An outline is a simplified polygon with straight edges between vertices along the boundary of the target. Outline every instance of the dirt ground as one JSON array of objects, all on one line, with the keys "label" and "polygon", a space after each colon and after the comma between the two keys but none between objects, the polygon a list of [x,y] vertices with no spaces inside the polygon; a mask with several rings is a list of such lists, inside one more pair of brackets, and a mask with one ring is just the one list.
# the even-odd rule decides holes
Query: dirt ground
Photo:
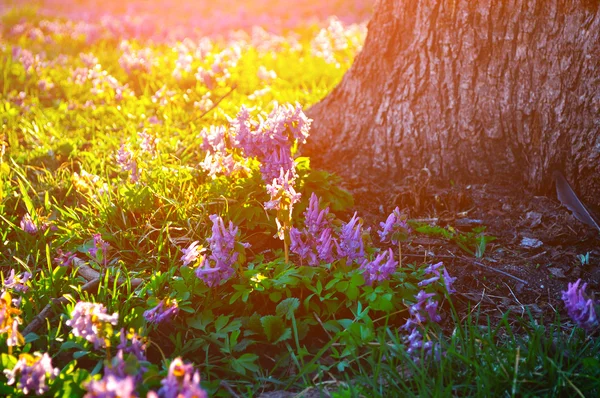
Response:
[{"label": "dirt ground", "polygon": [[[452,276],[459,277],[455,283],[458,308],[466,309],[478,305],[491,317],[500,317],[507,311],[524,316],[528,310],[536,317],[549,322],[553,321],[558,310],[563,320],[568,319],[561,298],[561,292],[567,289],[567,284],[580,278],[588,283],[587,294],[597,291],[600,285],[600,232],[578,221],[558,200],[553,190],[548,196],[538,196],[519,187],[506,183],[483,185],[457,185],[441,188],[429,184],[427,174],[408,181],[406,185],[396,187],[392,190],[381,187],[354,187],[356,205],[366,224],[376,230],[379,225],[396,206],[408,213],[410,219],[426,222],[432,225],[449,226],[462,231],[468,231],[477,226],[486,226],[485,234],[498,238],[488,244],[482,258],[476,258],[446,239],[416,233],[403,249],[403,254],[410,262],[431,259],[443,261]],[[577,256],[588,254],[590,259],[585,265]]]}]

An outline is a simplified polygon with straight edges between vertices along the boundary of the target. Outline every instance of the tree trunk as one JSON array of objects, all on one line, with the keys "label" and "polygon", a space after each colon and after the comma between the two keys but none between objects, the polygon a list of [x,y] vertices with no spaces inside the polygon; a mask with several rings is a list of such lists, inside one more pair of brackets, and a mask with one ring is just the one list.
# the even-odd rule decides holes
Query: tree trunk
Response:
[{"label": "tree trunk", "polygon": [[318,165],[333,169],[347,178],[371,179],[382,178],[392,183],[426,166],[437,179],[448,181],[481,182],[501,174],[536,191],[545,190],[552,186],[552,170],[560,169],[585,201],[594,206],[600,206],[600,16],[598,0],[380,0],[369,26],[369,31],[363,50],[336,89],[307,113],[314,119],[310,141],[304,149]]}]

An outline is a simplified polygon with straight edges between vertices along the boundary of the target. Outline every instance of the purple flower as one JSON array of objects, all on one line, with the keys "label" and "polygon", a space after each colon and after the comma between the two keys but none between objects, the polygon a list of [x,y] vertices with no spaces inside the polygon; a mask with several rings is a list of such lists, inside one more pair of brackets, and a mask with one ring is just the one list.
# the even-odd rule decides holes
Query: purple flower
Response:
[{"label": "purple flower", "polygon": [[425,279],[418,283],[418,286],[421,287],[426,286],[430,284],[439,280],[440,278],[440,276],[435,276]]},{"label": "purple flower", "polygon": [[156,115],[154,115],[147,119],[150,124],[160,124],[161,122]]},{"label": "purple flower", "polygon": [[117,347],[118,350],[123,352],[126,354],[131,354],[135,356],[139,361],[145,361],[147,360],[145,352],[146,348],[146,343],[144,338],[140,336],[131,328],[128,332],[123,327],[119,333],[120,341]]},{"label": "purple flower", "polygon": [[145,311],[143,315],[147,322],[157,324],[168,321],[175,317],[179,313],[179,309],[177,301],[168,299],[166,300],[161,300],[157,306],[152,309]]},{"label": "purple flower", "polygon": [[319,210],[319,198],[313,193],[310,199],[308,208],[304,211],[305,223],[305,228],[301,230],[294,227],[290,228],[290,241],[291,239],[290,251],[296,254],[303,260],[307,260],[309,265],[316,266],[321,262],[329,263],[335,260],[333,249],[337,246],[333,234],[330,221],[327,217],[330,208]]},{"label": "purple flower", "polygon": [[598,318],[595,309],[595,304],[592,298],[587,298],[585,291],[587,287],[587,283],[584,283],[579,289],[579,285],[582,279],[578,279],[575,283],[569,283],[567,291],[562,291],[562,298],[567,309],[568,314],[575,323],[580,327],[588,331],[590,331],[599,326]]},{"label": "purple flower", "polygon": [[59,369],[52,367],[52,361],[47,353],[42,354],[36,353],[33,355],[26,353],[20,355],[16,364],[11,370],[5,369],[3,374],[8,378],[7,385],[13,385],[18,377],[19,379],[17,386],[25,394],[32,392],[37,395],[41,395],[45,393],[50,389],[46,383],[48,380],[52,380],[59,374]]},{"label": "purple flower", "polygon": [[193,364],[186,364],[178,357],[173,360],[169,367],[168,375],[161,381],[162,387],[159,389],[158,394],[161,398],[178,398],[182,397],[189,398],[207,398],[207,393],[200,387],[200,374],[196,371],[194,372]]},{"label": "purple flower", "polygon": [[84,385],[87,391],[84,398],[132,398],[137,397],[135,390],[135,383],[132,376],[120,377],[108,372],[101,380],[92,380]]},{"label": "purple flower", "polygon": [[332,235],[332,228],[326,228],[322,230],[322,231],[317,240],[316,245],[316,249],[319,260],[329,264],[335,260],[333,250],[335,246],[335,241]]},{"label": "purple flower", "polygon": [[111,246],[107,242],[102,239],[101,234],[98,233],[93,236],[93,246],[90,248],[88,250],[89,255],[97,261],[102,260],[105,266],[106,266],[108,259],[108,248]]},{"label": "purple flower", "polygon": [[291,148],[287,146],[283,147],[278,147],[267,153],[261,160],[260,170],[264,181],[268,182],[279,176],[281,170],[291,173],[292,178],[296,178],[295,166],[291,152]]},{"label": "purple flower", "polygon": [[398,262],[394,260],[394,257],[392,249],[388,249],[388,251],[385,251],[376,256],[374,260],[370,262],[365,259],[360,267],[360,268],[364,270],[365,284],[370,285],[374,282],[380,282],[389,278],[390,276],[396,269]]},{"label": "purple flower", "polygon": [[5,288],[14,290],[15,291],[25,293],[29,290],[29,287],[25,284],[31,276],[30,272],[25,272],[21,275],[16,275],[14,269],[12,269],[8,278],[4,282]]},{"label": "purple flower", "polygon": [[433,283],[437,281],[441,278],[440,267],[442,270],[443,276],[443,280],[445,284],[446,289],[449,294],[452,294],[456,292],[452,286],[457,278],[450,276],[447,270],[443,265],[443,262],[438,262],[438,263],[427,266],[424,271],[425,271],[424,275],[429,277],[418,283],[418,287],[423,287]]},{"label": "purple flower", "polygon": [[204,129],[201,131],[200,136],[202,139],[201,149],[210,153],[225,153],[227,146],[227,142],[226,137],[227,129],[222,126],[213,126],[211,125],[208,130]]},{"label": "purple flower", "polygon": [[446,268],[447,267],[444,267],[443,272],[445,285],[447,290],[448,294],[452,294],[456,292],[452,285],[456,281],[457,277],[451,277],[448,272]]},{"label": "purple flower", "polygon": [[156,154],[156,147],[158,139],[156,137],[149,134],[145,131],[138,133],[138,136],[141,140],[140,146],[141,150],[153,156]]},{"label": "purple flower", "polygon": [[431,298],[435,295],[421,290],[415,297],[416,303],[408,307],[409,311],[410,317],[402,328],[407,331],[408,335],[403,339],[407,345],[407,353],[412,356],[414,361],[420,360],[420,353],[423,349],[425,357],[433,355],[438,359],[440,354],[440,347],[432,341],[423,342],[423,333],[422,329],[427,321],[433,322],[437,322],[441,321],[441,317],[437,312],[439,303]]},{"label": "purple flower", "polygon": [[329,206],[321,210],[319,206],[320,201],[314,192],[313,192],[309,201],[309,205],[304,214],[305,220],[305,224],[306,228],[310,234],[318,234],[330,226],[330,223],[327,217],[329,213]]},{"label": "purple flower", "polygon": [[71,313],[71,319],[66,322],[67,325],[72,327],[74,336],[81,337],[94,344],[95,349],[106,347],[106,340],[112,332],[112,327],[109,325],[116,325],[118,321],[118,313],[114,313],[110,315],[106,313],[106,308],[101,304],[86,302],[78,302]]},{"label": "purple flower", "polygon": [[67,267],[71,265],[72,265],[76,258],[77,258],[75,254],[69,251],[68,250],[65,254],[59,247],[56,252],[56,257],[53,259],[55,263],[59,266],[63,267],[63,266]]},{"label": "purple flower", "polygon": [[430,265],[425,269],[425,274],[433,274],[437,276],[440,276],[439,269],[440,268],[443,266],[443,262],[438,262],[438,263]]},{"label": "purple flower", "polygon": [[290,228],[290,251],[296,254],[303,260],[308,259],[309,264],[314,266],[318,265],[317,255],[314,252],[314,237],[308,235],[305,231],[301,231],[294,227]]},{"label": "purple flower", "polygon": [[239,170],[243,170],[246,169],[244,165],[237,162],[231,154],[223,152],[217,152],[215,153],[207,153],[205,159],[200,165],[203,170],[207,172],[209,177],[214,178],[220,174],[228,176]]},{"label": "purple flower", "polygon": [[294,178],[294,164],[291,151],[294,142],[305,143],[308,136],[311,120],[306,117],[300,106],[282,105],[275,104],[273,111],[269,114],[266,120],[261,119],[257,122],[252,120],[248,108],[242,107],[236,118],[231,123],[232,129],[235,139],[234,145],[243,150],[245,156],[250,158],[255,157],[261,162],[261,171],[263,179],[267,183],[278,177],[282,168],[284,173],[291,172]]},{"label": "purple flower", "polygon": [[361,260],[365,258],[364,245],[362,234],[363,234],[362,227],[362,220],[357,217],[357,213],[355,212],[351,220],[343,225],[340,231],[338,253],[340,258],[346,258],[348,264],[352,263],[355,260]]},{"label": "purple flower", "polygon": [[125,146],[125,144],[121,144],[121,146],[117,153],[116,159],[117,163],[121,166],[121,170],[130,172],[130,182],[134,183],[138,182],[140,177],[137,162],[132,152],[128,150]]},{"label": "purple flower", "polygon": [[265,209],[279,209],[282,205],[288,207],[290,212],[294,204],[300,200],[301,194],[297,193],[294,188],[294,177],[290,175],[290,171],[284,171],[282,167],[279,172],[279,177],[272,180],[272,183],[267,185],[267,191],[270,196],[271,201],[264,203]]},{"label": "purple flower", "polygon": [[[208,217],[213,223],[211,236],[208,240],[211,254],[202,258],[200,265],[196,270],[196,276],[201,279],[209,286],[215,286],[222,280],[228,279],[234,272],[233,267],[238,258],[239,254],[235,249],[238,228],[230,221],[227,229],[222,218],[215,214]],[[249,244],[241,244],[245,247],[249,247]]]},{"label": "purple flower", "polygon": [[198,247],[199,241],[195,241],[190,244],[191,245],[187,248],[182,249],[182,253],[184,254],[181,258],[184,266],[188,265],[195,262],[200,254],[206,250],[202,247]]},{"label": "purple flower", "polygon": [[28,233],[33,235],[37,233],[39,230],[38,226],[34,223],[29,213],[26,213],[23,217],[20,222],[20,226],[22,230]]},{"label": "purple flower", "polygon": [[381,242],[390,242],[396,245],[401,241],[405,240],[412,231],[406,222],[405,217],[400,212],[399,208],[397,207],[388,217],[385,223],[380,223],[382,230],[378,231],[379,237],[380,235]]}]

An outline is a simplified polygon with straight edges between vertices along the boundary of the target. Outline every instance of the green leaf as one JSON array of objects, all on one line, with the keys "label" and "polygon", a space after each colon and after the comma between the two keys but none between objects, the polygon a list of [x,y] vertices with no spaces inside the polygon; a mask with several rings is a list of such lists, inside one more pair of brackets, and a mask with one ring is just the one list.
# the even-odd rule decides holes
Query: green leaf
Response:
[{"label": "green leaf", "polygon": [[294,313],[300,306],[300,301],[296,298],[292,297],[284,300],[279,303],[276,308],[276,312],[277,316],[281,317],[285,317],[286,319],[291,320]]},{"label": "green leaf", "polygon": [[214,319],[212,312],[208,311],[200,313],[200,315],[194,318],[187,318],[187,326],[206,332],[206,328]]},{"label": "green leaf", "polygon": [[342,293],[346,291],[349,285],[349,282],[347,281],[339,281],[335,286],[335,287],[337,291]]},{"label": "green leaf", "polygon": [[282,293],[278,291],[268,294],[270,295],[269,296],[270,300],[274,302],[278,302],[280,301],[282,297]]},{"label": "green leaf", "polygon": [[229,321],[230,317],[230,316],[221,315],[215,322],[215,328],[217,332],[218,332],[226,326]]},{"label": "green leaf", "polygon": [[258,359],[258,355],[249,353],[245,353],[247,354],[244,354],[236,360],[240,365],[249,370],[253,372],[258,372],[259,368],[255,363]]},{"label": "green leaf", "polygon": [[40,338],[39,335],[36,334],[32,332],[24,336],[25,343],[30,343],[39,339]]},{"label": "green leaf", "polygon": [[363,275],[364,274],[356,272],[358,273],[354,273],[351,277],[350,283],[354,286],[358,286],[356,287],[362,286],[365,284],[365,280]]},{"label": "green leaf", "polygon": [[270,315],[261,317],[261,323],[266,336],[268,341],[272,343],[277,343],[284,340],[291,338],[291,329],[285,327],[283,320],[277,316]]},{"label": "green leaf", "polygon": [[89,353],[89,351],[75,351],[77,352],[73,353],[73,357],[74,359],[78,359],[82,357],[87,356]]},{"label": "green leaf", "polygon": [[0,358],[3,369],[12,369],[17,362],[17,358],[11,355],[4,353],[2,353]]},{"label": "green leaf", "polygon": [[79,343],[72,341],[67,341],[63,343],[60,348],[60,351],[67,350],[74,348],[76,348],[79,350],[84,350],[84,347]]},{"label": "green leaf", "polygon": [[353,284],[348,287],[348,288],[345,292],[346,295],[349,300],[353,300],[352,301],[357,299],[359,295],[359,288],[355,285]]}]

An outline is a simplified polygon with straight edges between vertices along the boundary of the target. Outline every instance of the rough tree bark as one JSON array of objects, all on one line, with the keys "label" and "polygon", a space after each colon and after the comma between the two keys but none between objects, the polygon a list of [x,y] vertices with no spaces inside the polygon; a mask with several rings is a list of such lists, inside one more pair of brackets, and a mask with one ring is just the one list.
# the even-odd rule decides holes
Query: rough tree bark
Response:
[{"label": "rough tree bark", "polygon": [[317,164],[334,170],[348,178],[378,178],[394,181],[425,167],[441,180],[481,181],[497,175],[509,175],[514,181],[535,190],[544,190],[551,186],[553,168],[560,169],[588,203],[596,207],[600,205],[600,1],[590,0],[380,0],[377,5],[362,52],[336,89],[307,113],[314,119],[310,142],[304,148]]}]

